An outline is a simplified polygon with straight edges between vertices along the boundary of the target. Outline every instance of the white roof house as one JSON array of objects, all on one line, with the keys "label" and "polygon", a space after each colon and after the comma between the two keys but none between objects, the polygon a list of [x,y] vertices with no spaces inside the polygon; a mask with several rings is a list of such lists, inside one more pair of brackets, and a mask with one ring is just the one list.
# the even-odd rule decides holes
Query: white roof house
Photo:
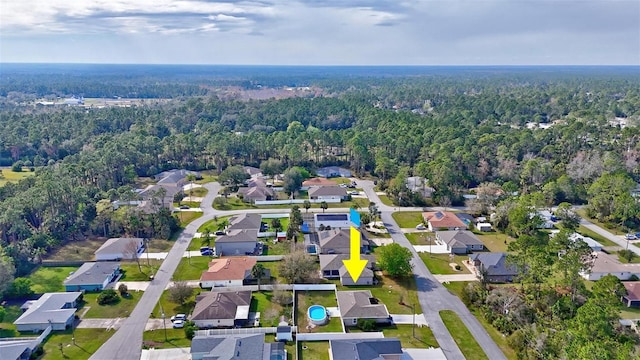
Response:
[{"label": "white roof house", "polygon": [[65,330],[67,326],[71,325],[75,315],[77,300],[82,294],[81,292],[61,292],[57,293],[44,293],[38,300],[28,302],[23,305],[23,309],[26,308],[24,312],[14,323],[18,331],[42,331],[51,326],[53,330]]},{"label": "white roof house", "polygon": [[104,243],[95,252],[96,261],[108,261],[124,259],[133,259],[138,256],[143,251],[144,241],[142,238],[111,238]]}]

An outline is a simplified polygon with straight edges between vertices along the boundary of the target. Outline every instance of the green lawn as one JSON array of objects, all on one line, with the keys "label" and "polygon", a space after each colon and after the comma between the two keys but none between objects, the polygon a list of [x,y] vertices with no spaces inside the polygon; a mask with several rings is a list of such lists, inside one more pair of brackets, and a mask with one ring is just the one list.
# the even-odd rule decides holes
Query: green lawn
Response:
[{"label": "green lawn", "polygon": [[[625,233],[617,224],[605,223],[601,222],[597,219],[590,218],[588,217],[585,209],[584,208],[576,211],[581,217],[598,226],[609,231],[610,232],[616,235],[624,235]],[[592,238],[596,239],[595,237]]]},{"label": "green lawn", "polygon": [[382,203],[388,206],[394,206],[394,205],[390,199],[387,195],[378,195]]},{"label": "green lawn", "polygon": [[188,211],[189,212],[185,211],[183,212],[175,213],[173,216],[177,218],[179,220],[180,226],[181,227],[183,228],[194,220],[201,217],[203,214],[202,212]]},{"label": "green lawn", "polygon": [[194,288],[194,292],[190,298],[186,300],[184,304],[175,303],[169,300],[168,296],[169,290],[165,290],[162,294],[159,301],[156,305],[153,312],[150,317],[160,319],[164,309],[165,316],[168,318],[176,314],[182,313],[187,315],[191,314],[195,306],[195,297],[201,293],[208,291],[198,288]]},{"label": "green lawn", "polygon": [[[420,258],[421,258],[432,274],[466,274],[470,273],[468,269],[464,266],[463,261],[468,259],[468,256],[459,255],[455,255],[452,262],[449,254],[439,254],[419,253]],[[461,270],[456,272],[449,264],[453,262],[460,265]]]},{"label": "green lawn", "polygon": [[444,310],[440,311],[440,315],[445,325],[451,334],[466,359],[489,359],[462,321],[460,319],[456,313],[450,310]]},{"label": "green lawn", "polygon": [[640,319],[640,308],[628,307],[627,308],[624,304],[620,306],[620,318],[623,319]]},{"label": "green lawn", "polygon": [[374,238],[391,238],[391,235],[388,233],[378,233],[370,232],[364,229],[362,229],[363,235],[367,238],[369,239]]},{"label": "green lawn", "polygon": [[[75,329],[73,335],[71,330],[67,330],[63,332],[55,331],[49,336],[44,345],[44,355],[41,359],[46,360],[71,359],[76,360],[87,359],[116,332],[103,329]],[[72,336],[75,336],[75,346],[72,341]]]},{"label": "green lawn", "polygon": [[512,242],[514,239],[503,233],[497,232],[478,232],[474,231],[474,233],[484,244],[487,249],[492,252],[507,252],[508,243]]},{"label": "green lawn", "polygon": [[404,234],[411,244],[416,245],[436,245],[436,243],[434,239],[435,237],[433,233],[427,232],[415,232],[413,233],[406,233]]},{"label": "green lawn", "polygon": [[[203,243],[204,237],[199,237],[201,238],[192,238],[187,250],[190,251],[197,251],[202,247],[207,245]],[[210,240],[208,246],[213,248],[215,246],[215,242],[216,236],[214,236],[212,232],[210,235]]]},{"label": "green lawn", "polygon": [[265,292],[253,292],[252,297],[250,312],[260,312],[260,327],[274,327],[278,326],[280,317],[283,316],[288,320],[290,320],[292,316],[292,305],[283,306],[272,300],[272,292],[263,291]]},{"label": "green lawn", "polygon": [[337,307],[337,303],[336,296],[334,291],[296,291],[296,324],[297,322],[299,332],[342,332],[342,327],[341,318],[331,318],[327,324],[308,329],[309,322],[306,314],[309,307],[313,305],[321,305],[325,307]]},{"label": "green lawn", "polygon": [[208,192],[209,191],[205,188],[203,187],[199,187],[188,191],[186,191],[186,195],[194,197],[205,197]]},{"label": "green lawn", "polygon": [[10,182],[14,183],[26,177],[33,176],[36,172],[30,172],[27,168],[23,168],[23,172],[13,172],[9,166],[5,168],[0,168],[0,174],[3,176],[0,176],[0,187],[5,185],[5,184]]},{"label": "green lawn", "polygon": [[282,255],[291,254],[291,249],[292,243],[289,239],[284,241],[281,241],[274,244],[272,241],[265,241],[265,250],[263,255]]},{"label": "green lawn", "polygon": [[[402,325],[380,326],[374,331],[380,331],[384,333],[385,338],[398,338],[401,342],[403,348],[427,348],[432,347],[437,348],[439,345],[434,336],[429,326],[415,327],[415,338],[413,335],[412,325],[408,324],[404,324]],[[353,333],[361,332],[361,330],[354,328],[348,328],[348,332]]]},{"label": "green lawn", "polygon": [[123,275],[120,281],[149,281],[149,276],[155,274],[159,268],[162,263],[162,260],[152,259],[148,259],[143,255],[140,261],[140,269],[135,261],[121,262],[121,270],[123,271]]},{"label": "green lawn", "polygon": [[173,280],[177,281],[188,280],[197,280],[201,278],[202,272],[208,269],[208,264],[213,258],[209,256],[196,256],[189,258],[182,258],[176,270],[173,275]]},{"label": "green lawn", "polygon": [[129,296],[123,297],[121,295],[119,303],[108,305],[99,305],[97,302],[98,293],[85,293],[83,299],[85,303],[84,308],[89,307],[89,309],[83,317],[86,318],[109,318],[128,317],[142,296],[143,292],[130,291]]},{"label": "green lawn", "polygon": [[285,279],[279,276],[279,266],[281,262],[279,261],[264,261],[262,262],[258,262],[265,268],[270,270],[271,272],[271,280],[272,282],[276,281],[280,283],[286,283]]},{"label": "green lawn", "polygon": [[206,170],[201,172],[202,178],[203,179],[197,180],[194,182],[197,184],[205,184],[211,182],[217,181],[218,178],[217,173],[215,170]]},{"label": "green lawn", "polygon": [[[279,218],[282,230],[279,231],[286,231],[287,227],[288,229],[289,221],[290,221],[288,217],[283,217],[285,218]],[[267,232],[274,232],[276,231],[271,225],[271,221],[274,219],[264,218],[261,221],[267,224],[268,228]]]},{"label": "green lawn", "polygon": [[416,290],[416,286],[414,277],[402,278],[395,279],[388,276],[381,276],[380,283],[374,286],[343,286],[338,283],[337,286],[339,291],[348,290],[370,290],[373,296],[385,304],[389,312],[393,314],[412,314],[412,303],[416,306],[416,313],[422,313]]},{"label": "green lawn", "polygon": [[595,240],[601,244],[603,246],[619,246],[619,245],[598,234],[582,225],[580,225],[577,232],[584,236],[589,237]]},{"label": "green lawn", "polygon": [[35,293],[58,292],[64,292],[65,290],[63,282],[72,272],[76,271],[79,267],[47,267],[41,266],[27,277],[32,281],[32,289]]},{"label": "green lawn", "polygon": [[415,228],[416,226],[424,221],[421,212],[406,212],[396,212],[392,214],[393,218],[397,223],[399,227],[404,228]]},{"label": "green lawn", "polygon": [[[485,319],[480,310],[474,307],[468,307],[471,312],[482,325],[491,337],[501,349],[505,355],[510,360],[516,360],[517,358],[515,351],[507,344],[506,337],[494,327]],[[470,282],[452,282],[443,285],[453,293],[459,297],[461,296],[462,291]]]},{"label": "green lawn", "polygon": [[621,257],[619,252],[616,252],[616,253],[618,256],[618,260],[622,263],[640,263],[640,256],[633,254],[635,255],[631,260],[630,262],[625,259]]},{"label": "green lawn", "polygon": [[191,344],[191,340],[186,337],[184,329],[174,329],[168,325],[165,338],[165,331],[163,328],[149,331],[143,331],[143,348],[167,349],[170,348],[189,348]]},{"label": "green lawn", "polygon": [[51,253],[46,255],[46,260],[65,261],[92,261],[94,258],[94,253],[106,240],[106,238],[100,238],[98,239],[92,239],[72,241],[65,244]]},{"label": "green lawn", "polygon": [[207,230],[212,234],[219,230],[218,225],[222,222],[229,219],[231,217],[229,216],[224,216],[226,217],[221,217],[215,218],[206,222],[198,228],[197,232],[203,233],[207,231]]},{"label": "green lawn", "polygon": [[[248,209],[252,209],[259,208],[259,206],[254,205],[250,203],[245,202],[236,197],[227,197],[222,204],[214,200],[213,207],[218,210],[231,210]],[[222,201],[221,199],[217,201]]]},{"label": "green lawn", "polygon": [[300,341],[298,344],[298,355],[297,360],[329,360],[329,342],[327,341],[306,342]]},{"label": "green lawn", "polygon": [[33,336],[32,333],[25,334],[23,335],[17,331],[15,325],[12,323],[23,313],[19,305],[13,305],[4,307],[6,313],[2,322],[0,322],[0,338],[8,337],[29,336]]}]

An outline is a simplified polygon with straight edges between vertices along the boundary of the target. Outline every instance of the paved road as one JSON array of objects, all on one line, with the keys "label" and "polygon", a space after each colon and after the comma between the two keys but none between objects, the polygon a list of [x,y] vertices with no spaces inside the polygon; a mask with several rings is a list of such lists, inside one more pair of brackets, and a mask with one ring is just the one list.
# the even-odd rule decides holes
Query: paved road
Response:
[{"label": "paved road", "polygon": [[628,242],[624,237],[620,235],[616,235],[592,223],[585,219],[581,219],[580,224],[611,241],[626,249],[627,248],[635,253],[635,254],[640,255],[640,248],[630,244]]},{"label": "paved road", "polygon": [[450,293],[429,271],[401,230],[391,215],[397,208],[383,204],[373,189],[373,181],[358,180],[358,186],[363,188],[370,200],[375,202],[381,212],[381,217],[393,240],[397,243],[409,249],[413,255],[412,265],[417,285],[419,299],[424,316],[447,359],[464,359],[463,355],[438,314],[442,310],[452,310],[457,313],[486,354],[488,358],[494,360],[507,359],[479,322],[458,297]]},{"label": "paved road", "polygon": [[[217,183],[205,184],[208,192],[202,204],[205,215],[212,215],[199,218],[188,225],[177,240],[156,274],[154,279],[149,285],[135,308],[116,333],[93,354],[90,359],[99,360],[138,360],[141,356],[143,334],[150,315],[164,290],[168,284],[190,242],[193,235],[202,224],[213,217],[212,201],[219,191],[221,186]],[[172,314],[167,313],[169,318]]]}]

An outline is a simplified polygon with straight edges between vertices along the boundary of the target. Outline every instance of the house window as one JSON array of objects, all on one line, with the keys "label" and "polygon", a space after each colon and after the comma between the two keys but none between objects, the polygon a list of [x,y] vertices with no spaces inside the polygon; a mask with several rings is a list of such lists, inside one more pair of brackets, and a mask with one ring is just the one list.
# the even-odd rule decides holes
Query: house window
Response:
[{"label": "house window", "polygon": [[355,324],[357,324],[357,320],[355,317],[353,320],[352,318],[352,323]]}]

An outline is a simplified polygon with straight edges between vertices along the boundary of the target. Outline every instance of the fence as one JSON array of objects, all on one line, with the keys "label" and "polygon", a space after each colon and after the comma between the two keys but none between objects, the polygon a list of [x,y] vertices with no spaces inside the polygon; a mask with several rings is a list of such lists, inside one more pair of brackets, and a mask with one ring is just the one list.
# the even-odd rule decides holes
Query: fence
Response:
[{"label": "fence", "polygon": [[266,200],[262,201],[260,200],[254,201],[254,205],[270,205],[299,204],[303,204],[306,200],[313,204],[314,203],[320,203],[324,202],[329,203],[341,203],[342,199],[288,199],[284,200]]},{"label": "fence", "polygon": [[364,332],[362,333],[297,333],[296,338],[297,341],[326,341],[331,340],[354,339],[379,339],[384,338],[383,332]]},{"label": "fence", "polygon": [[297,291],[314,290],[331,290],[335,291],[336,289],[336,285],[334,284],[294,284],[293,286],[293,290]]},{"label": "fence", "polygon": [[43,260],[41,264],[41,266],[46,267],[58,267],[69,266],[67,267],[76,266],[81,266],[86,262],[84,261],[61,261]]},{"label": "fence", "polygon": [[261,214],[261,217],[264,219],[283,218],[289,218],[289,214],[287,213],[268,213],[264,214]]}]

